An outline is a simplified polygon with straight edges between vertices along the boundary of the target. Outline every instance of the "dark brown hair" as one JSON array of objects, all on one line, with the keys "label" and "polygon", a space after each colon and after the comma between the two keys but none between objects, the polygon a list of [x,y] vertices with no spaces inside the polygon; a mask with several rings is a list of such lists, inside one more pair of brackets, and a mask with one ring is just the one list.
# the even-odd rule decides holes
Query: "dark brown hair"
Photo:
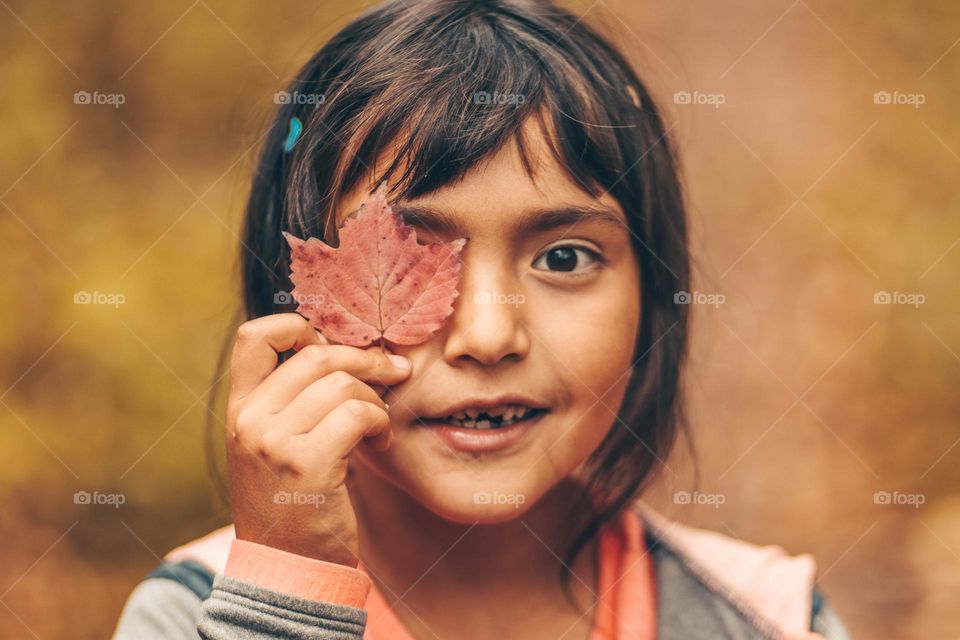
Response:
[{"label": "dark brown hair", "polygon": [[[361,182],[382,153],[396,159],[377,179],[393,185],[392,198],[414,198],[451,184],[513,139],[518,143],[527,172],[534,174],[521,127],[531,117],[541,127],[554,158],[580,188],[594,197],[608,191],[625,211],[641,276],[641,320],[633,359],[635,366],[615,425],[584,467],[589,486],[570,514],[586,514],[565,558],[560,582],[567,590],[572,562],[606,522],[617,517],[638,496],[672,448],[683,421],[680,374],[686,350],[688,305],[675,303],[675,293],[688,290],[689,268],[685,211],[675,155],[656,104],[620,52],[577,17],[545,0],[391,0],[374,7],[344,27],[306,63],[284,94],[262,151],[246,210],[241,261],[245,316],[250,319],[293,308],[276,294],[289,291],[288,250],[280,231],[332,240],[337,203]],[[303,122],[303,132],[289,153],[284,150],[293,117]],[[601,509],[593,509],[593,496],[605,496]]]}]

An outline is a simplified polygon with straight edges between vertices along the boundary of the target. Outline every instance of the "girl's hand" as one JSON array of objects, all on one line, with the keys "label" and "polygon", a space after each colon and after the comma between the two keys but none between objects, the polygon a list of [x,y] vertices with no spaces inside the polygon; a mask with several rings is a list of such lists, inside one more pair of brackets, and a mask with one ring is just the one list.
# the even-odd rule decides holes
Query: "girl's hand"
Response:
[{"label": "girl's hand", "polygon": [[[385,403],[366,381],[382,388],[406,380],[411,369],[398,367],[378,345],[367,349],[331,344],[299,314],[287,313],[263,317],[244,323],[238,331],[231,362],[231,380],[227,411],[227,458],[230,481],[231,507],[237,538],[263,544],[305,556],[356,567],[359,553],[356,517],[345,484],[349,454],[365,438],[375,450],[384,451],[393,439]],[[279,366],[278,354],[291,349],[298,352]]]}]

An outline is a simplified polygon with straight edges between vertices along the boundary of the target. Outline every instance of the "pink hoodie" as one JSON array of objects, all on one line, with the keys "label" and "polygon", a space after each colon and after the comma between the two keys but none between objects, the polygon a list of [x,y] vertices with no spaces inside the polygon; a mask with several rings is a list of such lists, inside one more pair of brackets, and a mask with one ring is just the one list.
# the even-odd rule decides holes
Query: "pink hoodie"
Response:
[{"label": "pink hoodie", "polygon": [[[651,559],[644,541],[644,520],[656,539],[670,546],[711,590],[725,593],[744,613],[776,628],[788,640],[822,640],[823,636],[809,630],[815,562],[809,554],[791,556],[778,546],[756,546],[710,531],[694,528],[666,519],[641,502],[635,509],[625,509],[618,520],[601,529],[599,541],[598,597],[591,640],[656,639],[656,582]],[[307,558],[248,541],[236,540],[232,524],[169,552],[165,561],[195,560],[215,571],[268,589],[313,600],[338,603],[365,609],[368,613],[364,640],[413,640],[369,576],[362,563],[356,568]]]}]

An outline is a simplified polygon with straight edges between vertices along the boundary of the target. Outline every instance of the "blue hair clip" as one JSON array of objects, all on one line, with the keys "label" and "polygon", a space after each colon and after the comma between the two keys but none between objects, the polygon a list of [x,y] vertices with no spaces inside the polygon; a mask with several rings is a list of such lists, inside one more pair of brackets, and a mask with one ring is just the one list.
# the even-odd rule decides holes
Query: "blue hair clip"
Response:
[{"label": "blue hair clip", "polygon": [[291,152],[299,137],[302,131],[303,127],[301,120],[297,117],[291,117],[289,124],[289,132],[284,144],[284,152],[289,153]]}]

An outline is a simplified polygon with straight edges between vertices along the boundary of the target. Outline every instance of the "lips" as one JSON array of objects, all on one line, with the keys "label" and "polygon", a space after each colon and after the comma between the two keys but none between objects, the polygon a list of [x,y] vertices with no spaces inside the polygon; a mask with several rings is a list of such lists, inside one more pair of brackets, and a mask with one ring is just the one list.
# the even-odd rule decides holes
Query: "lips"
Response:
[{"label": "lips", "polygon": [[457,451],[471,454],[492,453],[507,454],[529,441],[528,434],[534,433],[539,422],[550,413],[547,409],[538,409],[530,412],[530,417],[506,426],[481,428],[476,426],[472,428],[461,427],[444,419],[432,419],[425,422],[429,432],[436,436],[439,442],[443,444],[442,451]]}]

